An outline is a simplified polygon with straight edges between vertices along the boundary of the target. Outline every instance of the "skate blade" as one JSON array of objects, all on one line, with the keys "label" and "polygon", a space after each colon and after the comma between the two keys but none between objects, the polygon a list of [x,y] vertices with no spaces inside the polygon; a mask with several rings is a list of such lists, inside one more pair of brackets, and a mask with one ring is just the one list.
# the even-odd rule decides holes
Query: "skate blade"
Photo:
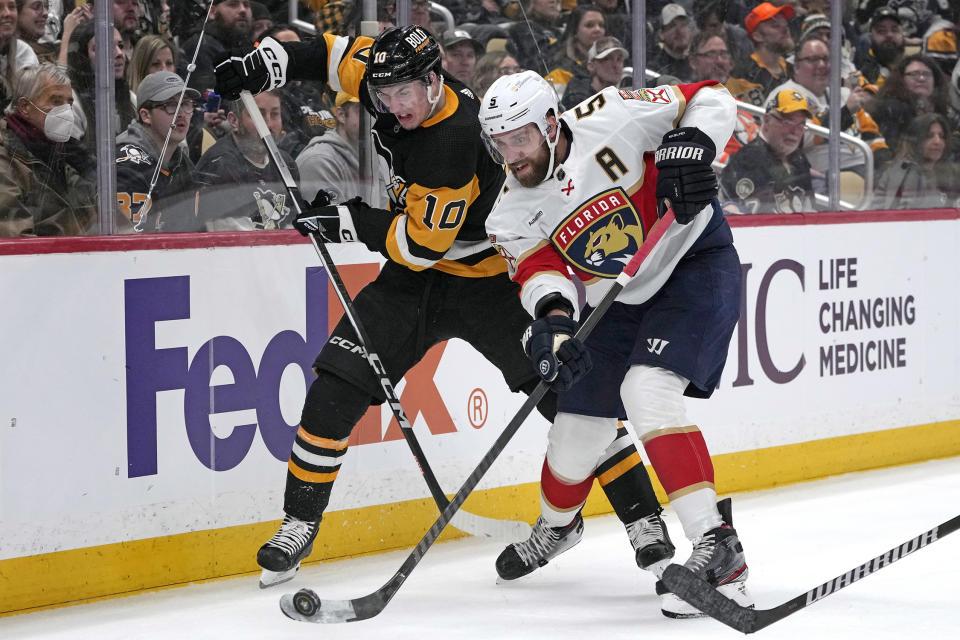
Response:
[{"label": "skate blade", "polygon": [[300,564],[298,563],[295,567],[289,570],[281,572],[276,572],[265,569],[262,569],[259,581],[259,588],[264,589],[287,582],[293,579],[298,571]]},{"label": "skate blade", "polygon": [[531,572],[513,579],[506,579],[498,575],[496,579],[495,584],[499,586],[507,586],[521,584],[533,579],[532,577],[537,571],[531,571]]},{"label": "skate blade", "polygon": [[[661,595],[661,611],[664,616],[675,619],[684,619],[706,617],[703,613],[671,592]],[[719,586],[715,589],[722,595],[732,600],[742,607],[754,608],[754,602],[747,589],[744,580]]]}]

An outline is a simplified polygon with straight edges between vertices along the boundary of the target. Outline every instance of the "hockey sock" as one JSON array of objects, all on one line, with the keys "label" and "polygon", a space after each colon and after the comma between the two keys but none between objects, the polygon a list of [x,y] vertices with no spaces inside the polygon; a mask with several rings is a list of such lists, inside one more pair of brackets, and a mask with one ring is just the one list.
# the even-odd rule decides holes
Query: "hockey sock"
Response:
[{"label": "hockey sock", "polygon": [[616,438],[603,454],[595,472],[595,476],[620,520],[625,524],[632,522],[656,512],[660,506],[646,469],[634,442],[623,423],[619,421]]},{"label": "hockey sock", "polygon": [[721,525],[722,521],[716,508],[716,494],[714,486],[714,469],[702,434],[695,425],[690,426],[660,429],[646,435],[643,439],[643,444],[660,481],[684,529],[685,535],[691,539],[701,536],[709,530]]},{"label": "hockey sock", "polygon": [[542,516],[549,525],[554,527],[569,524],[585,501],[591,487],[598,460],[614,440],[617,432],[617,422],[615,418],[601,418],[561,412],[557,416],[548,433],[548,446],[541,478],[541,498]]},{"label": "hockey sock", "polygon": [[592,474],[580,482],[571,481],[560,477],[551,470],[547,460],[543,464],[541,478],[541,517],[552,527],[564,526],[572,522],[578,512],[583,505],[591,489],[594,477]]},{"label": "hockey sock", "polygon": [[305,402],[300,425],[290,454],[284,499],[284,512],[302,520],[318,521],[329,503],[330,494],[346,451],[350,432],[370,405],[371,396],[366,392],[330,373],[321,371],[309,390]]},{"label": "hockey sock", "polygon": [[673,372],[661,368],[635,364],[627,373],[621,386],[621,394],[627,414],[643,444],[650,461],[679,519],[688,538],[698,537],[721,524],[722,520],[716,507],[716,495],[714,485],[714,470],[707,446],[698,427],[690,424],[685,412],[683,393],[689,381]]}]

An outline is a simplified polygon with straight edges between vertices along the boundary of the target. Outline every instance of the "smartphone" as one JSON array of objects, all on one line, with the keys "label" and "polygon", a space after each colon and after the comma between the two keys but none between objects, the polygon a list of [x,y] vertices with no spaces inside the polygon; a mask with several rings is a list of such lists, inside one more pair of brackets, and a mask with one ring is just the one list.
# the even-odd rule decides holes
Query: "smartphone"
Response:
[{"label": "smartphone", "polygon": [[212,90],[207,90],[205,94],[205,112],[212,113],[219,111],[221,102],[221,97]]}]

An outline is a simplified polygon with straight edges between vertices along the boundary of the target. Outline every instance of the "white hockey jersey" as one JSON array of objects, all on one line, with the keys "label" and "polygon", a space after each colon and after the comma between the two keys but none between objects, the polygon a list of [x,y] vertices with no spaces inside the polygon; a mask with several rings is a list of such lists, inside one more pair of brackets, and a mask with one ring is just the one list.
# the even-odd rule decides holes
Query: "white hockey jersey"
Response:
[{"label": "white hockey jersey", "polygon": [[[653,156],[665,133],[681,126],[694,126],[704,131],[721,151],[733,132],[736,115],[735,100],[723,86],[712,81],[695,84],[658,87],[631,91],[609,87],[561,115],[560,120],[571,136],[568,157],[554,169],[554,175],[533,188],[525,188],[510,174],[485,224],[492,243],[507,261],[510,277],[522,286],[521,302],[533,317],[538,301],[553,293],[560,293],[578,309],[578,296],[569,271],[584,281],[588,305],[596,305],[646,237],[657,218],[655,191],[656,172]],[[634,279],[618,294],[617,301],[636,305],[650,298],[662,287],[681,258],[722,227],[728,245],[731,234],[719,210],[703,212],[687,225],[674,224],[646,260]]]}]

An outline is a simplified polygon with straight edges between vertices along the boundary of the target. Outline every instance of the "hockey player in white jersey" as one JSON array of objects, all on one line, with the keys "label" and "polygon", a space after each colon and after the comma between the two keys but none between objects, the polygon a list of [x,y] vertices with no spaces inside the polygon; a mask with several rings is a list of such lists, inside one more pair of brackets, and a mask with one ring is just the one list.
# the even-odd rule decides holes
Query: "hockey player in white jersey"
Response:
[{"label": "hockey player in white jersey", "polygon": [[[552,87],[535,72],[499,77],[483,98],[479,119],[491,154],[511,170],[486,225],[491,240],[508,263],[510,277],[521,285],[521,301],[534,320],[523,336],[525,349],[541,376],[560,390],[557,418],[550,431],[542,481],[541,515],[529,540],[508,546],[496,561],[500,575],[543,563],[569,547],[564,542],[590,487],[585,481],[617,431],[617,420],[629,417],[694,549],[685,564],[741,605],[753,604],[745,585],[748,570],[727,500],[717,503],[711,459],[701,431],[686,418],[684,396],[708,398],[717,386],[739,311],[740,267],[729,227],[716,200],[717,178],[710,164],[734,131],[735,101],[723,86],[713,81],[632,91],[608,87],[560,116]],[[676,219],[583,345],[574,336],[580,314],[573,276],[582,280],[586,290],[586,314],[601,298],[669,205]],[[663,614],[672,617],[692,617],[700,614],[657,583]]]}]

